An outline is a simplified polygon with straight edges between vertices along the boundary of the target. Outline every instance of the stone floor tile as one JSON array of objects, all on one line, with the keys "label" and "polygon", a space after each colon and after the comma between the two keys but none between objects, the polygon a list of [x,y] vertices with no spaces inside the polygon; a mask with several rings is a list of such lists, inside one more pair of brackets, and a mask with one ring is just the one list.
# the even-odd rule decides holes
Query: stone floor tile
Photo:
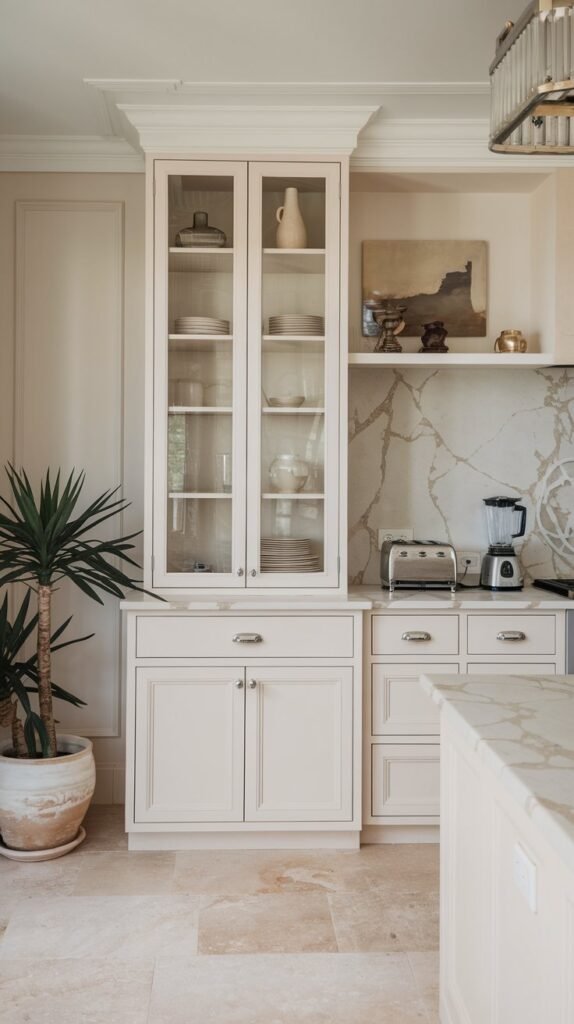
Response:
[{"label": "stone floor tile", "polygon": [[320,893],[288,893],[290,894],[237,897],[201,897],[199,924],[199,950],[201,954],[337,952],[337,946],[327,896]]},{"label": "stone floor tile", "polygon": [[439,952],[408,952],[407,956],[422,1000],[432,1021],[438,1021],[439,993]]},{"label": "stone floor tile", "polygon": [[156,964],[148,1024],[294,1024],[427,1024],[427,1016],[419,997],[406,957],[401,954],[348,955],[308,954],[302,955],[202,956],[184,961],[162,959]]},{"label": "stone floor tile", "polygon": [[42,958],[48,954],[53,958],[114,957],[125,960],[154,958],[159,955],[194,955],[197,951],[197,929],[199,902],[197,898],[185,896],[96,896],[88,897],[77,896],[28,900],[12,913],[0,949],[0,959]]},{"label": "stone floor tile", "polygon": [[141,852],[107,852],[88,854],[82,858],[73,890],[74,895],[156,895],[169,892],[172,888],[175,859],[175,854],[168,852]]},{"label": "stone floor tile", "polygon": [[125,809],[123,805],[105,805],[91,804],[83,823],[87,834],[85,841],[77,850],[77,855],[99,851],[110,851],[127,850],[128,843],[124,825],[125,815]]},{"label": "stone floor tile", "polygon": [[365,846],[358,850],[338,854],[337,871],[340,881],[340,886],[349,891],[412,892],[437,892],[439,885],[439,844],[382,844]]},{"label": "stone floor tile", "polygon": [[338,891],[345,887],[338,869],[337,853],[290,852],[226,851],[176,852],[174,883],[174,891],[192,894],[239,895],[253,895],[289,892],[323,892]]},{"label": "stone floor tile", "polygon": [[94,1024],[146,1024],[153,973],[153,961],[120,962],[94,959],[78,960],[27,960],[15,961],[0,960],[0,989],[2,993],[1,1019],[3,1024]]},{"label": "stone floor tile", "polygon": [[339,952],[430,951],[438,949],[438,894],[393,894],[373,892],[365,893],[332,894],[328,897],[330,904]]}]

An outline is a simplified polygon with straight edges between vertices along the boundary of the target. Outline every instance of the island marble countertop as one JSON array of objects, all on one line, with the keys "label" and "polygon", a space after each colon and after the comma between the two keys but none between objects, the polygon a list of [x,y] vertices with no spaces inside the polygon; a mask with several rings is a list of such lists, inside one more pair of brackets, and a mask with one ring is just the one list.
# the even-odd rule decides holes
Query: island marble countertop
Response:
[{"label": "island marble countertop", "polygon": [[574,871],[574,675],[554,676],[534,676],[426,675],[421,677],[421,685],[460,731],[466,741],[512,795],[565,863]]},{"label": "island marble countertop", "polygon": [[449,590],[398,590],[391,595],[388,591],[374,585],[363,585],[349,588],[349,596],[369,601],[374,609],[403,611],[436,610],[475,610],[486,611],[539,610],[556,611],[562,609],[574,610],[574,601],[548,591],[530,586],[518,591],[489,591],[477,587],[461,589],[452,594]]}]

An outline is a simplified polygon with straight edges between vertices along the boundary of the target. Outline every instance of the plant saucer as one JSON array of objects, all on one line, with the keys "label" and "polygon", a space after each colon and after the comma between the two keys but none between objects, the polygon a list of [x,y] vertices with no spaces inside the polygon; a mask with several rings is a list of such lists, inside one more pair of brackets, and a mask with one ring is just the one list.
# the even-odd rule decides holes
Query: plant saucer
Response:
[{"label": "plant saucer", "polygon": [[81,844],[86,839],[86,831],[81,825],[79,831],[73,840],[66,844],[53,848],[48,849],[27,851],[10,849],[0,840],[0,855],[15,861],[26,863],[38,862],[52,860],[60,857],[70,852]]}]

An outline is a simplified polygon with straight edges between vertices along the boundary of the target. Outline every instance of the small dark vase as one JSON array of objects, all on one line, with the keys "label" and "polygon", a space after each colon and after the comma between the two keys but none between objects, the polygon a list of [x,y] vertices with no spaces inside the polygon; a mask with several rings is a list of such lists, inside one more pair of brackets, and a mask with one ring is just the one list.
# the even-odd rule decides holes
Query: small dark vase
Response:
[{"label": "small dark vase", "polygon": [[226,234],[220,229],[213,227],[208,224],[208,214],[203,211],[194,212],[193,219],[193,226],[181,229],[176,236],[175,242],[177,247],[213,247],[217,248],[224,247],[226,243]]},{"label": "small dark vase", "polygon": [[424,331],[421,337],[422,346],[419,350],[420,353],[431,352],[436,352],[445,353],[449,351],[448,346],[444,343],[448,333],[444,326],[444,321],[437,320],[423,325]]}]

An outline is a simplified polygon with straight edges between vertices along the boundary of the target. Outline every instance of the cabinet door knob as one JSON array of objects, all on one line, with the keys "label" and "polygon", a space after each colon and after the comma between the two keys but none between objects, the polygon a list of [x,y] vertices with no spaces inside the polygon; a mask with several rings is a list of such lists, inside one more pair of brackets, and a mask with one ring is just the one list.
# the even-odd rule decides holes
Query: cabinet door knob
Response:
[{"label": "cabinet door knob", "polygon": [[236,574],[238,577],[242,577],[244,574],[244,569],[241,567],[239,567],[236,572]]},{"label": "cabinet door knob", "polygon": [[242,689],[244,685],[244,683],[242,679],[238,679],[235,683],[235,687],[238,689]]},{"label": "cabinet door knob", "polygon": [[430,633],[426,631],[407,631],[402,634],[401,639],[405,641],[418,642],[429,642],[432,638]]},{"label": "cabinet door knob", "polygon": [[254,689],[256,688],[257,684],[257,683],[255,679],[250,679],[248,683],[249,688],[253,690]]},{"label": "cabinet door knob", "polygon": [[236,633],[232,638],[233,642],[238,643],[260,643],[263,641],[263,637],[257,633]]},{"label": "cabinet door knob", "polygon": [[249,573],[250,576],[252,577],[256,577],[257,573],[257,570],[255,569],[251,569]]},{"label": "cabinet door knob", "polygon": [[507,631],[502,631],[497,634],[497,640],[504,641],[522,641],[526,640],[526,635],[523,631],[515,630],[511,630]]}]

